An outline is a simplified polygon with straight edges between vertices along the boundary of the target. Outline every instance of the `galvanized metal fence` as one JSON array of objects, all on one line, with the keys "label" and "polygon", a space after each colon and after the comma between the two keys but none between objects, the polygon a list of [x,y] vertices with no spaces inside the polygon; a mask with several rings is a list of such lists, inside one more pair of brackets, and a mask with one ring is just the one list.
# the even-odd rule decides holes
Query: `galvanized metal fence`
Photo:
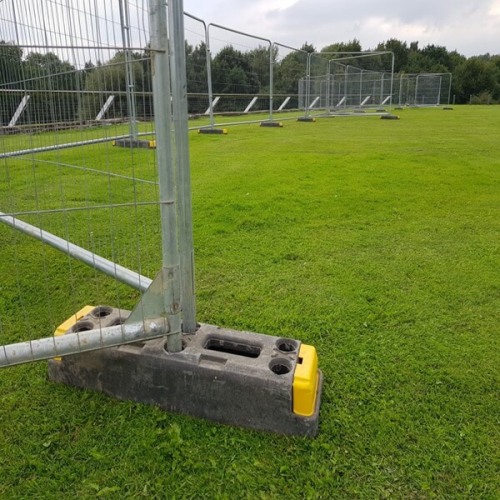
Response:
[{"label": "galvanized metal fence", "polygon": [[[52,0],[4,0],[0,5],[2,52],[9,55],[0,60],[2,115],[0,142],[0,273],[2,280],[0,299],[0,359],[0,367],[111,346],[166,335],[170,352],[181,350],[181,329],[192,332],[196,326],[195,314],[188,147],[182,2],[171,2],[167,9],[163,1],[63,2]],[[66,317],[77,319],[85,313],[95,321],[66,335],[52,335]],[[154,104],[154,122],[138,123],[137,116],[152,117]],[[113,314],[113,323],[102,327],[101,320]],[[102,119],[113,110],[115,120]],[[82,308],[88,301],[96,307]],[[150,140],[137,142],[139,135]],[[28,235],[41,241],[36,245]]]},{"label": "galvanized metal fence", "polygon": [[[181,333],[196,330],[196,318],[188,143],[188,113],[202,117],[192,128],[213,128],[217,125],[248,122],[253,111],[265,114],[271,123],[277,113],[301,109],[306,115],[390,104],[394,102],[422,105],[442,102],[451,81],[444,75],[401,75],[393,81],[394,61],[385,71],[355,64],[391,54],[310,53],[268,39],[205,21],[183,11],[181,0],[167,3],[157,0],[68,1],[54,0],[4,0],[0,2],[0,271],[0,365],[8,365],[167,334],[169,351],[181,349]],[[89,302],[96,306],[86,311],[98,320],[110,312],[103,304],[112,304],[119,313],[115,325],[38,340],[57,330],[60,322]],[[237,59],[239,63],[234,75],[226,62]]]},{"label": "galvanized metal fence", "polygon": [[452,79],[452,73],[422,73],[418,74],[399,74],[395,75],[393,103],[402,106],[415,106],[422,107],[439,106],[445,104],[450,104]]}]

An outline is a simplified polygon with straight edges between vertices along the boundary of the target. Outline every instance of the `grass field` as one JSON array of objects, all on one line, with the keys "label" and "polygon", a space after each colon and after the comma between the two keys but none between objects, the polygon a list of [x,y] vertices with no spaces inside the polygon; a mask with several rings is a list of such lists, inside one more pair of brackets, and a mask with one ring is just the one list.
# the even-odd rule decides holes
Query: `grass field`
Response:
[{"label": "grass field", "polygon": [[[0,371],[0,498],[107,497],[200,498],[500,498],[499,364],[500,254],[500,106],[399,110],[400,121],[382,120],[372,117],[319,119],[314,123],[285,122],[283,129],[265,129],[252,124],[230,129],[227,136],[190,134],[194,219],[198,321],[298,339],[316,346],[325,380],[318,438],[313,440],[280,436],[227,427],[46,382],[45,362]],[[0,343],[41,336],[88,302],[133,307],[137,294],[54,252],[23,236],[11,237],[12,229],[0,226]],[[118,227],[111,239],[90,240],[85,228],[54,215],[49,228],[63,237],[67,230],[76,241],[133,268],[137,257],[133,242],[140,238],[142,272],[152,277],[159,266],[160,237],[152,221],[137,229],[127,210],[111,224]],[[27,184],[20,159],[6,174],[5,163],[0,164],[0,199],[12,201],[20,188],[17,207],[37,208],[53,195],[46,182],[62,173],[68,177],[63,200],[68,205],[81,203],[80,191],[94,203],[110,200],[109,187],[93,184],[91,192],[76,179],[81,172],[37,165],[38,179],[45,187],[43,201],[22,195]],[[47,161],[86,164],[98,170],[105,159],[106,169],[154,180],[151,151],[136,151],[134,173],[127,162],[130,151],[103,147],[40,154]],[[139,192],[129,192],[124,179],[112,201],[155,198],[155,185],[144,184]],[[92,221],[96,234],[106,235],[107,225]],[[36,137],[40,144],[51,144],[53,136]],[[51,307],[38,297],[49,290]],[[17,138],[3,138],[3,151]]]}]

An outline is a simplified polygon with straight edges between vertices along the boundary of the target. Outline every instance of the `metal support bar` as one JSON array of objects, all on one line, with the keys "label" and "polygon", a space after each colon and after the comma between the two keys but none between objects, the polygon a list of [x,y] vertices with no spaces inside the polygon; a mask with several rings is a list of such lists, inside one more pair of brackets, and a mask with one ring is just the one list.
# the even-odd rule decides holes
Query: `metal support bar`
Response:
[{"label": "metal support bar", "polygon": [[292,98],[289,96],[287,97],[286,97],[282,104],[279,106],[278,111],[282,111],[286,106],[290,100]]},{"label": "metal support bar", "polygon": [[258,96],[254,96],[251,101],[246,108],[245,107],[244,113],[248,113],[254,105],[258,99]]},{"label": "metal support bar", "polygon": [[[53,145],[14,151],[4,153],[0,153],[0,159],[27,155],[31,155],[36,153],[66,149],[86,145],[104,143],[109,143],[117,140],[131,138],[128,134],[118,136],[87,140]],[[154,134],[151,131],[138,134],[138,136],[150,136]]]},{"label": "metal support bar", "polygon": [[204,115],[210,115],[211,112],[213,115],[213,110],[219,101],[221,96],[217,96],[210,105],[205,112]]},{"label": "metal support bar", "polygon": [[8,127],[14,127],[16,124],[20,116],[24,110],[30,98],[30,95],[25,95],[22,99],[17,108],[8,125]]},{"label": "metal support bar", "polygon": [[155,320],[148,320],[130,324],[126,324],[84,331],[77,331],[72,333],[2,346],[0,348],[0,367],[4,367],[62,356],[81,353],[134,342],[151,339],[168,334],[168,324],[163,317]]},{"label": "metal support bar", "polygon": [[12,227],[49,245],[56,249],[61,251],[76,259],[81,261],[102,272],[138,290],[143,292],[147,290],[152,282],[152,280],[102,257],[39,228],[31,225],[18,219],[0,212],[0,222]]},{"label": "metal support bar", "polygon": [[337,104],[335,107],[339,107],[343,105],[346,101],[346,97],[345,94]]},{"label": "metal support bar", "polygon": [[95,119],[95,121],[100,121],[111,105],[115,97],[114,95],[110,95],[98,113]]},{"label": "metal support bar", "polygon": [[307,109],[310,110],[312,110],[318,102],[320,98],[320,96],[317,96]]},{"label": "metal support bar", "polygon": [[360,104],[360,107],[362,107],[366,104],[367,104],[371,97],[371,95],[368,95],[368,96],[364,98]]}]

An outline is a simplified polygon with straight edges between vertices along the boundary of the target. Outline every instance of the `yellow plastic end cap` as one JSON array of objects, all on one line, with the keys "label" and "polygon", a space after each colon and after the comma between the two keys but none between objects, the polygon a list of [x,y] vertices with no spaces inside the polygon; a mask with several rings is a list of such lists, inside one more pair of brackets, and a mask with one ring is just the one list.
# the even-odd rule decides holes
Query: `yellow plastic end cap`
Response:
[{"label": "yellow plastic end cap", "polygon": [[[54,336],[59,336],[63,335],[78,321],[82,318],[90,313],[95,307],[95,306],[86,305],[80,310],[65,321],[57,327],[54,333]],[[57,357],[53,359],[60,362],[62,357]]]},{"label": "yellow plastic end cap", "polygon": [[293,381],[293,412],[298,415],[306,417],[312,416],[315,410],[317,390],[319,378],[318,367],[318,359],[315,347],[301,343]]},{"label": "yellow plastic end cap", "polygon": [[227,135],[228,131],[227,129],[221,129],[223,130],[223,134]]},{"label": "yellow plastic end cap", "polygon": [[95,306],[86,305],[80,310],[69,318],[56,328],[55,333],[54,331],[54,336],[58,336],[63,335],[78,321],[82,318],[90,313],[95,307]]},{"label": "yellow plastic end cap", "polygon": [[148,142],[148,147],[151,149],[155,149],[156,147],[156,140],[152,140]]}]

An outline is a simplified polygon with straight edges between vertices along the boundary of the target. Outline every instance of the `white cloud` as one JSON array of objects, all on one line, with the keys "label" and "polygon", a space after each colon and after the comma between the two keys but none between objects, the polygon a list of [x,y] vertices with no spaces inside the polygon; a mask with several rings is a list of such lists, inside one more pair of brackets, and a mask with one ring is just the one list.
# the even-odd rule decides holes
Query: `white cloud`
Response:
[{"label": "white cloud", "polygon": [[247,0],[185,0],[184,5],[185,10],[210,22],[214,22],[293,46],[299,46],[306,42],[313,43],[318,49],[330,43],[359,39],[364,49],[372,48],[388,38],[397,38],[406,42],[419,41],[421,47],[431,43],[445,46],[450,50],[456,50],[468,56],[486,53],[500,53],[500,0],[423,0],[408,2],[400,0],[351,0],[347,2],[343,0],[255,0],[251,2]]}]

